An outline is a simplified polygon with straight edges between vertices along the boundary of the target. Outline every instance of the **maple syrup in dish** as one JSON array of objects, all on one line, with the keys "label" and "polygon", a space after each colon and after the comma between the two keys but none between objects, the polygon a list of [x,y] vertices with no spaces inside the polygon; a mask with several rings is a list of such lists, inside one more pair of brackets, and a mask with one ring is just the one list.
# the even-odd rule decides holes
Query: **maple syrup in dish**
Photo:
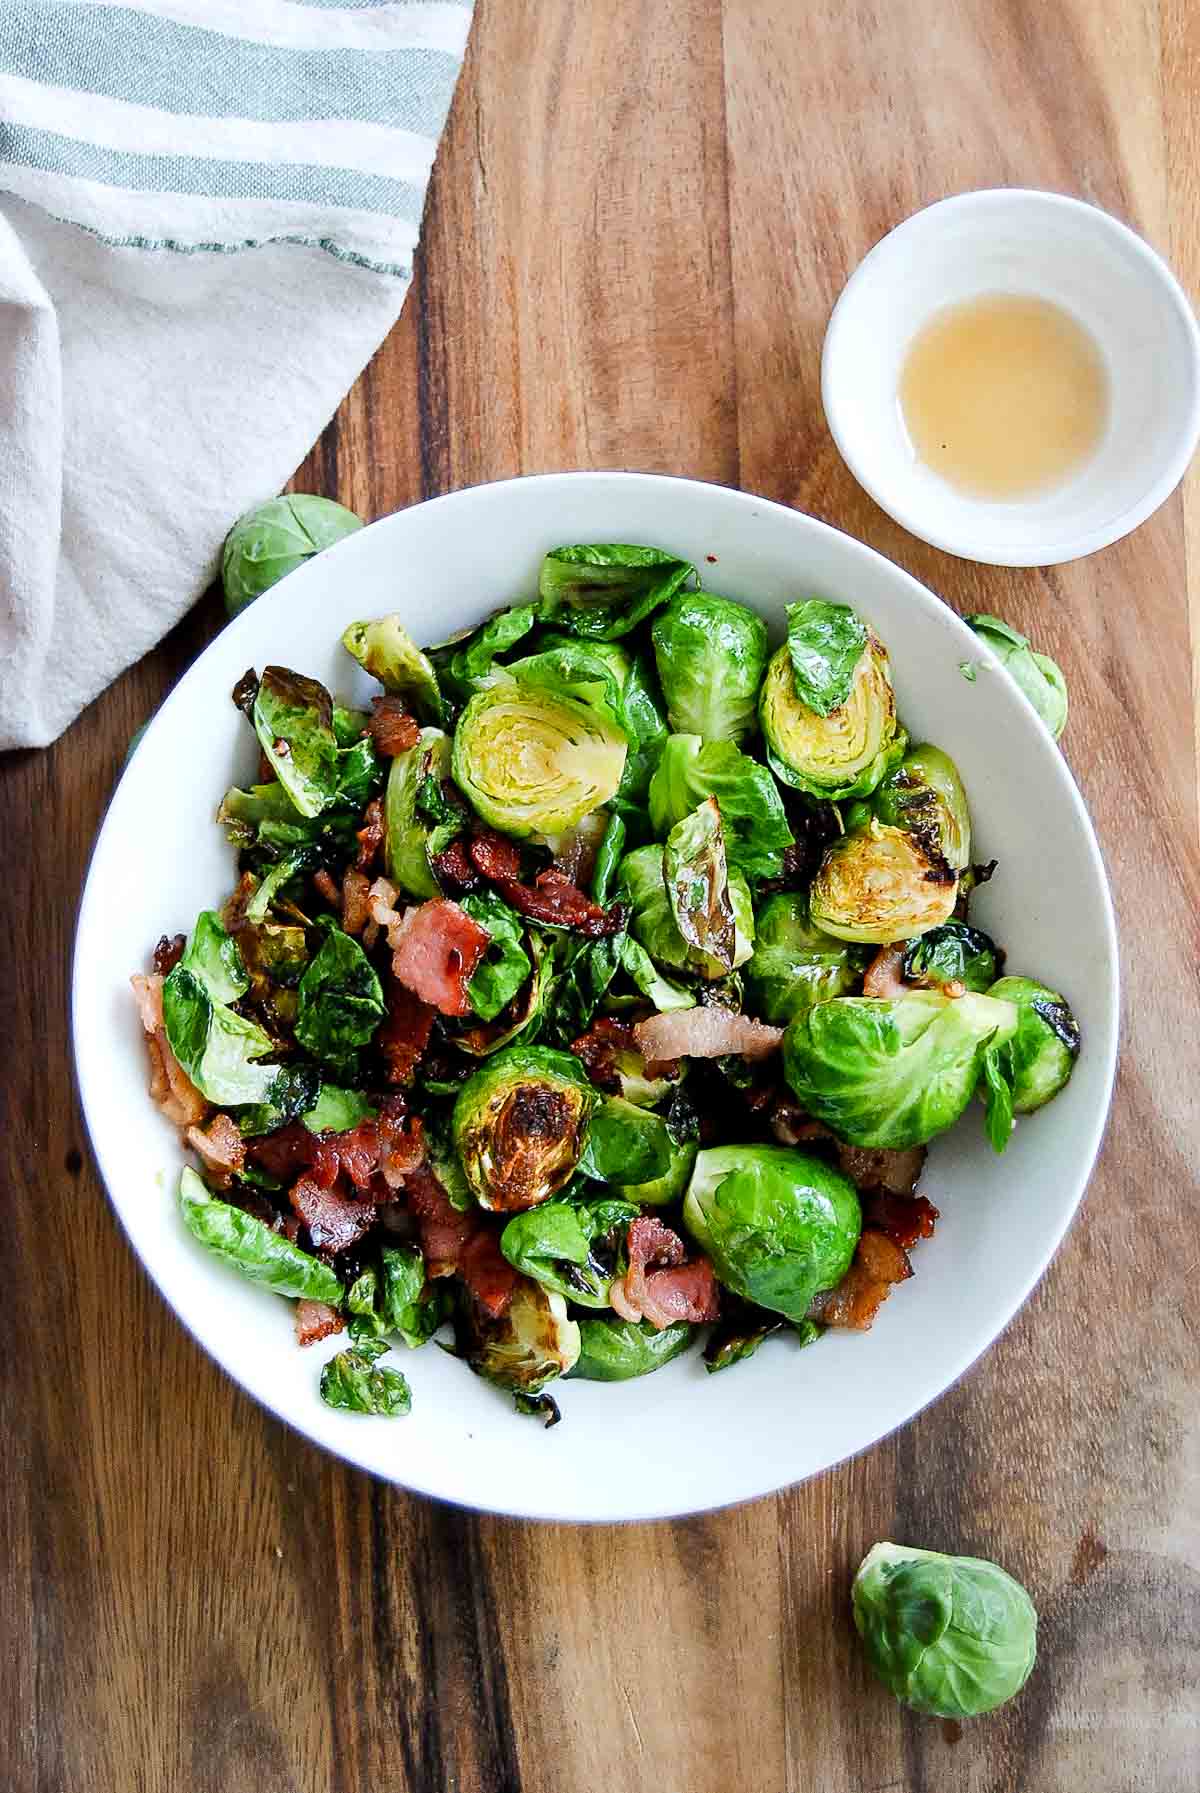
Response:
[{"label": "maple syrup in dish", "polygon": [[916,335],[907,352],[900,379],[899,402],[909,438],[918,458],[956,489],[975,498],[1009,501],[1041,494],[1066,481],[1087,463],[1104,437],[1109,417],[1109,382],[1104,360],[1092,336],[1062,307],[1033,295],[990,293],[939,310]]}]

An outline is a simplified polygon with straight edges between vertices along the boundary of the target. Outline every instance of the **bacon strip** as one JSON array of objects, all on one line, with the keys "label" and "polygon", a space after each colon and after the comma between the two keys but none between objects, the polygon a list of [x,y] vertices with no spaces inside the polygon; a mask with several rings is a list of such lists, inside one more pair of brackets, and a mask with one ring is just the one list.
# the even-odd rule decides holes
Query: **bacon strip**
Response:
[{"label": "bacon strip", "polygon": [[193,1124],[185,1130],[185,1143],[193,1148],[201,1158],[210,1177],[219,1187],[228,1188],[233,1176],[242,1170],[245,1157],[245,1145],[239,1128],[229,1115],[219,1112],[205,1130]]},{"label": "bacon strip", "polygon": [[294,1324],[297,1342],[300,1346],[305,1347],[344,1330],[345,1321],[333,1308],[323,1302],[307,1299],[299,1299],[294,1314]]},{"label": "bacon strip", "polygon": [[520,874],[520,850],[514,842],[490,830],[480,830],[470,841],[467,849],[471,860],[477,869],[485,878],[498,883],[516,881]]},{"label": "bacon strip", "polygon": [[472,1012],[467,986],[490,943],[490,933],[452,900],[434,899],[407,911],[395,936],[389,928],[389,943],[393,945],[392,974],[422,1000],[449,1016],[465,1016]]},{"label": "bacon strip", "polygon": [[913,1273],[906,1252],[882,1232],[865,1228],[860,1238],[850,1269],[835,1289],[818,1295],[808,1309],[809,1317],[831,1327],[864,1330],[870,1328],[882,1304],[889,1296],[894,1285],[911,1277]]},{"label": "bacon strip", "polygon": [[359,873],[368,873],[384,840],[385,831],[383,807],[380,798],[374,797],[368,803],[363,815],[363,827],[355,833],[359,844],[355,867]]},{"label": "bacon strip", "polygon": [[648,1065],[685,1057],[714,1058],[738,1053],[750,1059],[764,1058],[778,1048],[784,1030],[722,1008],[698,1006],[694,1008],[655,1015],[635,1026],[634,1037]]},{"label": "bacon strip", "polygon": [[389,974],[385,988],[386,1016],[376,1036],[375,1045],[386,1062],[388,1083],[404,1086],[411,1084],[416,1068],[428,1046],[436,1011]]},{"label": "bacon strip", "polygon": [[429,1278],[459,1275],[475,1298],[496,1318],[506,1312],[517,1284],[518,1274],[500,1253],[497,1230],[488,1224],[477,1211],[460,1212],[451,1205],[436,1175],[425,1165],[405,1177],[404,1196],[415,1220]]},{"label": "bacon strip", "polygon": [[354,868],[348,868],[343,875],[341,895],[342,927],[346,933],[356,936],[360,935],[369,922],[370,914],[368,899],[369,881],[365,873]]},{"label": "bacon strip", "polygon": [[559,871],[552,867],[538,874],[532,887],[510,879],[496,880],[505,899],[518,912],[539,923],[564,928],[590,939],[608,937],[621,931],[625,924],[625,913],[621,904],[613,904],[607,911],[592,901]]},{"label": "bacon strip", "polygon": [[179,933],[171,937],[161,935],[153,951],[153,960],[155,971],[165,978],[176,967],[186,948],[186,935]]},{"label": "bacon strip", "polygon": [[416,745],[420,734],[419,724],[407,711],[401,698],[389,693],[372,698],[372,714],[366,725],[366,732],[370,734],[377,750],[384,757],[393,758]]},{"label": "bacon strip", "polygon": [[441,853],[431,856],[430,864],[443,890],[449,889],[455,895],[477,888],[480,882],[480,876],[461,837],[454,839]]},{"label": "bacon strip", "polygon": [[611,1284],[610,1303],[621,1318],[635,1323],[644,1318],[660,1331],[681,1320],[697,1324],[717,1319],[719,1312],[719,1292],[711,1265],[702,1256],[685,1264],[686,1249],[679,1235],[652,1216],[642,1216],[630,1223],[627,1239],[629,1267],[625,1277]]},{"label": "bacon strip", "polygon": [[882,1190],[865,1200],[863,1208],[865,1225],[884,1234],[897,1246],[907,1252],[922,1239],[932,1237],[940,1212],[923,1196],[898,1196]]},{"label": "bacon strip", "polygon": [[837,1147],[838,1166],[853,1181],[860,1192],[878,1189],[897,1196],[911,1196],[915,1189],[928,1153],[924,1146],[901,1149],[863,1148],[838,1142]]},{"label": "bacon strip", "polygon": [[311,1174],[298,1178],[289,1193],[289,1200],[294,1211],[307,1228],[315,1251],[322,1255],[332,1255],[356,1245],[375,1226],[376,1206],[371,1202],[346,1198],[332,1188],[323,1187]]}]

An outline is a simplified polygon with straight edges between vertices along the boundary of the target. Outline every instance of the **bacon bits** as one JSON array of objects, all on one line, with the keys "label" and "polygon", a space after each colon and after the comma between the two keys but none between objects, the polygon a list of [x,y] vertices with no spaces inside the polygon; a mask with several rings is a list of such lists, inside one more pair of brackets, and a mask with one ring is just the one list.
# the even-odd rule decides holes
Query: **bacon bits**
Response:
[{"label": "bacon bits", "polygon": [[367,731],[371,736],[377,751],[384,757],[393,758],[416,745],[420,732],[419,724],[405,708],[402,698],[386,694],[372,699],[372,713],[367,724]]},{"label": "bacon bits", "polygon": [[464,1016],[472,1012],[467,987],[489,944],[490,933],[450,899],[434,899],[406,912],[394,938],[389,928],[389,941],[393,946],[392,974],[422,1000],[448,1016]]}]

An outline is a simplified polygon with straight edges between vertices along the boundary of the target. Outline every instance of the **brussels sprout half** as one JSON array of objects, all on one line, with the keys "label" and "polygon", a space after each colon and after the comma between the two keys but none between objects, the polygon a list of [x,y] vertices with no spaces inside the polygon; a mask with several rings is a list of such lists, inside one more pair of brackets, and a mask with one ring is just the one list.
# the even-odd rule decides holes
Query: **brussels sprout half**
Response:
[{"label": "brussels sprout half", "polygon": [[989,996],[1017,1004],[1018,1017],[1016,1030],[1006,1047],[1007,1068],[1012,1088],[1012,1108],[1017,1114],[1037,1110],[1060,1092],[1071,1076],[1079,1050],[1080,1036],[1077,1022],[1062,995],[1030,978],[1006,975],[989,988]]},{"label": "brussels sprout half", "polygon": [[456,1100],[452,1118],[455,1149],[472,1190],[482,1206],[493,1211],[516,1212],[531,1208],[558,1192],[571,1178],[583,1152],[595,1096],[577,1057],[550,1048],[513,1046],[495,1054],[464,1083]]},{"label": "brussels sprout half", "polygon": [[[635,940],[656,963],[679,972],[689,972],[711,981],[726,976],[731,967],[688,943],[678,929],[668,896],[663,871],[663,848],[652,845],[634,850],[623,859],[618,881],[621,897],[630,907],[629,929]],[[728,871],[728,892],[734,919],[733,968],[743,965],[753,951],[754,929],[753,907],[748,884],[736,867]]]},{"label": "brussels sprout half", "polygon": [[1018,1008],[1011,1002],[970,992],[954,999],[935,991],[917,991],[896,1000],[845,996],[817,1005],[788,1025],[783,1042],[784,1075],[803,1109],[848,1143],[868,1147],[905,1148],[924,1144],[953,1125],[966,1108],[978,1084],[985,1053],[1010,1041],[1018,1025]]},{"label": "brussels sprout half", "polygon": [[222,555],[222,580],[226,610],[230,618],[238,614],[268,589],[326,547],[364,526],[360,517],[335,501],[315,495],[295,494],[271,499],[242,516],[227,536]]},{"label": "brussels sprout half", "polygon": [[342,644],[348,653],[390,693],[406,699],[418,716],[431,723],[440,724],[446,722],[446,711],[434,665],[412,638],[396,613],[372,620],[353,623],[342,633]]},{"label": "brussels sprout half", "polygon": [[624,773],[627,750],[625,735],[611,718],[575,698],[559,696],[507,678],[474,695],[459,718],[453,745],[453,777],[482,820],[518,838],[542,838],[568,830],[615,795]]},{"label": "brussels sprout half", "polygon": [[961,921],[953,919],[909,942],[903,957],[903,976],[911,984],[938,988],[951,984],[960,984],[967,990],[989,994],[1003,956],[989,936]]},{"label": "brussels sprout half", "polygon": [[886,648],[870,630],[867,645],[857,661],[845,702],[823,716],[802,702],[797,692],[791,652],[786,644],[771,658],[759,697],[759,717],[771,767],[783,781],[819,799],[837,800],[870,794],[903,755],[906,739],[897,719]]},{"label": "brussels sprout half", "polygon": [[965,789],[954,762],[941,750],[927,743],[909,749],[898,767],[881,782],[872,799],[873,812],[882,823],[908,830],[915,835],[931,858],[942,857],[955,873],[966,870],[971,858],[971,828]]},{"label": "brussels sprout half", "polygon": [[708,592],[698,591],[678,594],[655,620],[651,632],[660,681],[672,731],[699,736],[704,741],[737,742],[755,728],[755,701],[768,658],[768,634],[764,620],[746,606]]},{"label": "brussels sprout half", "polygon": [[950,920],[958,897],[958,879],[939,855],[932,858],[916,835],[872,820],[867,826],[834,842],[826,851],[810,889],[810,919],[825,932],[845,940],[883,945],[917,936]]},{"label": "brussels sprout half", "polygon": [[785,1146],[736,1145],[699,1152],[683,1208],[684,1225],[711,1261],[719,1281],[746,1300],[797,1322],[803,1321],[815,1295],[836,1285],[849,1268],[862,1226],[858,1196],[851,1181],[825,1161]]},{"label": "brussels sprout half", "polygon": [[405,894],[421,901],[438,896],[440,890],[429,862],[428,844],[430,829],[417,813],[417,800],[427,778],[432,777],[439,783],[450,776],[451,741],[444,731],[435,727],[424,727],[415,745],[391,759],[384,800],[385,832],[385,852],[389,876]]},{"label": "brussels sprout half", "polygon": [[549,1382],[571,1371],[580,1355],[580,1328],[570,1317],[563,1296],[523,1277],[519,1280],[506,1314],[494,1318],[477,1303],[463,1303],[457,1329],[460,1350],[476,1373],[501,1388],[530,1395],[539,1393]]},{"label": "brussels sprout half", "polygon": [[995,1709],[1019,1692],[1033,1669],[1037,1647],[1037,1613],[1025,1589],[997,1565],[983,1559],[950,1555],[885,1542],[875,1545],[862,1562],[852,1585],[853,1618],[874,1672],[901,1702],[921,1713],[955,1719],[977,1716]]},{"label": "brussels sprout half", "polygon": [[755,947],[744,973],[751,1010],[770,1024],[783,1026],[817,1003],[848,993],[861,974],[864,955],[852,946],[822,931],[811,920],[807,893],[783,892],[770,896],[755,915]]},{"label": "brussels sprout half", "polygon": [[584,1317],[579,1323],[580,1349],[577,1361],[569,1374],[571,1378],[608,1382],[623,1381],[651,1373],[688,1349],[698,1336],[698,1328],[686,1322],[679,1322],[659,1331],[646,1321],[635,1323],[622,1320]]}]

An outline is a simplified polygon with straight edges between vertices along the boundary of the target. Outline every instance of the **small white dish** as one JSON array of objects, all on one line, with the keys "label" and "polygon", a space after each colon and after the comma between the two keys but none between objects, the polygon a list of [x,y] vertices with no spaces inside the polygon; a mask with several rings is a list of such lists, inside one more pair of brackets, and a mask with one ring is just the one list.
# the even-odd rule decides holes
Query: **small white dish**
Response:
[{"label": "small white dish", "polygon": [[[76,936],[72,1014],[78,1085],[95,1157],[133,1248],[182,1322],[234,1379],[275,1413],[344,1459],[413,1490],[496,1512],[554,1519],[608,1521],[687,1514],[764,1494],[813,1474],[881,1438],[946,1389],[1000,1333],[1044,1271],[1079,1203],[1101,1139],[1114,1073],[1118,1018],[1116,941],[1108,886],[1092,827],[1067,765],[1029,703],[958,617],[908,574],[852,538],[791,509],[726,488],[660,476],[600,472],[538,476],[458,491],[378,521],[306,564],[232,621],[184,676],[152,720],[119,780],[91,860]],[[943,1217],[868,1334],[831,1333],[808,1351],[778,1339],[738,1368],[709,1377],[695,1351],[643,1379],[614,1385],[571,1381],[557,1388],[565,1422],[551,1431],[514,1414],[509,1400],[434,1346],[401,1356],[414,1393],[412,1415],[395,1422],[333,1411],[318,1399],[319,1364],[344,1341],[297,1349],[290,1303],[237,1276],[189,1236],[178,1214],[179,1140],[148,1098],[145,1047],[129,985],[160,935],[190,930],[201,907],[218,906],[235,881],[235,855],[213,817],[224,789],[253,779],[257,746],[229,693],[248,665],[291,664],[358,702],[375,688],[338,644],[349,622],[396,609],[421,641],[439,640],[535,587],[543,553],[562,542],[614,540],[655,543],[691,558],[711,588],[755,606],[782,639],[785,604],[803,594],[852,601],[888,644],[900,713],[917,739],[934,739],[956,759],[970,796],[977,856],[1001,862],[971,910],[979,925],[1011,950],[1010,969],[1041,977],[1069,996],[1082,1031],[1082,1050],[1069,1086],[1046,1111],[1023,1119],[1002,1158],[987,1145],[979,1109],[933,1147],[922,1187]],[[978,662],[974,683],[959,672],[964,660]]]},{"label": "small white dish", "polygon": [[[828,424],[839,451],[861,485],[890,516],[919,538],[958,556],[995,565],[1028,566],[1063,563],[1107,546],[1143,523],[1178,485],[1200,438],[1200,332],[1187,297],[1161,257],[1117,219],[1088,203],[1059,194],[1025,189],[993,189],[958,195],[931,205],[900,224],[868,253],[843,289],[829,321],[822,358],[822,396]],[[1056,488],[1011,502],[974,497],[959,491],[918,459],[905,428],[898,393],[906,353],[919,331],[940,308],[998,292],[1037,296],[1066,309],[1096,341],[1107,367],[1110,397],[1108,427],[1094,454],[1079,471]]]}]

